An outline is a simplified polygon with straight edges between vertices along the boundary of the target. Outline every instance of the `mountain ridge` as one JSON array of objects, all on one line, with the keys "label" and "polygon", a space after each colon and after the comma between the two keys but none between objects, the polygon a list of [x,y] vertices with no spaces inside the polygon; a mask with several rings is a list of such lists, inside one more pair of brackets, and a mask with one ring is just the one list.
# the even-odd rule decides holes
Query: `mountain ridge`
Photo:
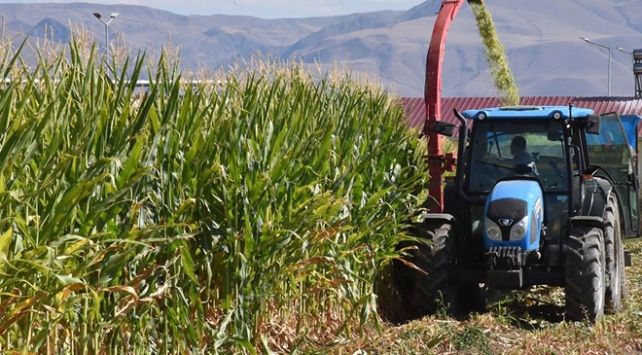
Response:
[{"label": "mountain ridge", "polygon": [[[161,48],[169,43],[181,49],[181,62],[184,68],[196,69],[203,67],[218,69],[259,56],[301,61],[306,66],[328,69],[339,65],[368,75],[399,96],[423,96],[426,55],[434,22],[442,0],[428,0],[406,11],[380,11],[328,17],[265,19],[250,16],[204,15],[181,15],[140,5],[100,5],[81,3],[0,4],[0,13],[4,18],[4,33],[18,42],[28,33],[33,41],[53,33],[54,40],[68,41],[72,26],[80,24],[92,34],[97,44],[104,47],[105,26],[91,16],[93,12],[121,14],[108,26],[111,41],[121,35],[132,49]],[[568,95],[599,96],[607,93],[607,51],[579,40],[582,36],[612,48],[612,95],[633,96],[632,58],[614,48],[642,48],[642,2],[622,0],[574,0],[561,2],[554,0],[525,1],[497,0],[487,3],[522,96]],[[494,96],[495,92],[483,48],[470,7],[464,4],[449,31],[443,68],[443,96]]]}]

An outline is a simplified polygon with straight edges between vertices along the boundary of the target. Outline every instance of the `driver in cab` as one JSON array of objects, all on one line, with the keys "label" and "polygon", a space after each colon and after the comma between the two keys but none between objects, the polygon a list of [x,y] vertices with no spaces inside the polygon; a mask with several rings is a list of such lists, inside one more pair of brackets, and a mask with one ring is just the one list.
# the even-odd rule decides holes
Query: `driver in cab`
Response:
[{"label": "driver in cab", "polygon": [[515,136],[511,142],[510,151],[513,156],[513,169],[520,174],[529,173],[537,174],[537,170],[534,158],[530,153],[526,151],[526,139],[522,136]]}]

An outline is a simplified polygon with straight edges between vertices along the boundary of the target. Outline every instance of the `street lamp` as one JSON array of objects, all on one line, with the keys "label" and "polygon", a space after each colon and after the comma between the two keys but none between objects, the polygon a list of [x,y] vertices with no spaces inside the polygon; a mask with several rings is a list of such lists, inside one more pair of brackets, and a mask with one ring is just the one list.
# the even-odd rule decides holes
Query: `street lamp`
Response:
[{"label": "street lamp", "polygon": [[108,39],[108,27],[111,22],[119,15],[117,12],[112,12],[110,15],[110,19],[106,22],[103,20],[101,14],[97,12],[93,13],[93,15],[105,25],[105,49],[109,54],[109,49],[108,44],[109,40]]},{"label": "street lamp", "polygon": [[630,55],[633,56],[633,52],[628,51],[626,50],[622,47],[617,47],[615,48],[619,51]]},{"label": "street lamp", "polygon": [[609,59],[608,64],[608,94],[607,94],[610,98],[611,94],[611,64],[612,60],[611,49],[610,47],[593,42],[588,39],[588,38],[584,37],[580,37],[580,39],[592,45],[608,50],[608,55]]}]

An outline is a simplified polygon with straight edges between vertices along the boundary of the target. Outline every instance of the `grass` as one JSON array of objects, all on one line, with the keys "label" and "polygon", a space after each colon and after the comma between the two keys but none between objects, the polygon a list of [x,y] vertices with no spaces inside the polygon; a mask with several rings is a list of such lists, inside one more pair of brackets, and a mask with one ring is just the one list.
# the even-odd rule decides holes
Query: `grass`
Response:
[{"label": "grass", "polygon": [[642,352],[642,241],[636,239],[628,241],[626,247],[632,252],[633,266],[626,268],[628,297],[623,308],[619,313],[606,316],[595,324],[564,321],[564,294],[561,288],[539,286],[527,291],[512,292],[502,300],[492,303],[485,314],[473,314],[467,319],[458,319],[442,316],[431,316],[399,326],[387,325],[381,334],[372,331],[368,339],[355,340],[332,352],[336,354],[351,354],[358,350],[371,354],[542,354],[550,355],[575,354],[636,354]]}]

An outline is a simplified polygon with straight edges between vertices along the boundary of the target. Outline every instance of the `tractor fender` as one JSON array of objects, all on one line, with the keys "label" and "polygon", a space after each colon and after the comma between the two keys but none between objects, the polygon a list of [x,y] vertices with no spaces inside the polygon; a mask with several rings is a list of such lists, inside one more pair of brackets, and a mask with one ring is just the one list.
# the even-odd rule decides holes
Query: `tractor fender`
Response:
[{"label": "tractor fender", "polygon": [[602,230],[604,226],[603,219],[602,217],[594,216],[577,216],[569,218],[569,228],[584,227],[593,227],[598,228]]},{"label": "tractor fender", "polygon": [[454,216],[450,214],[446,213],[425,213],[421,215],[421,219],[420,223],[433,223],[437,222],[440,223],[444,223],[455,224],[456,220]]},{"label": "tractor fender", "polygon": [[[411,234],[416,235],[420,234],[424,231],[429,230],[437,226],[449,225],[451,229],[455,232],[455,235],[458,235],[459,229],[456,219],[453,215],[446,213],[423,213],[417,221],[413,222],[410,226],[410,230]],[[450,243],[456,243],[456,239],[450,241]]]},{"label": "tractor fender", "polygon": [[610,194],[615,193],[613,186],[608,180],[596,177],[586,180],[583,186],[582,196],[584,196],[580,216],[589,216],[602,217],[606,208]]}]

